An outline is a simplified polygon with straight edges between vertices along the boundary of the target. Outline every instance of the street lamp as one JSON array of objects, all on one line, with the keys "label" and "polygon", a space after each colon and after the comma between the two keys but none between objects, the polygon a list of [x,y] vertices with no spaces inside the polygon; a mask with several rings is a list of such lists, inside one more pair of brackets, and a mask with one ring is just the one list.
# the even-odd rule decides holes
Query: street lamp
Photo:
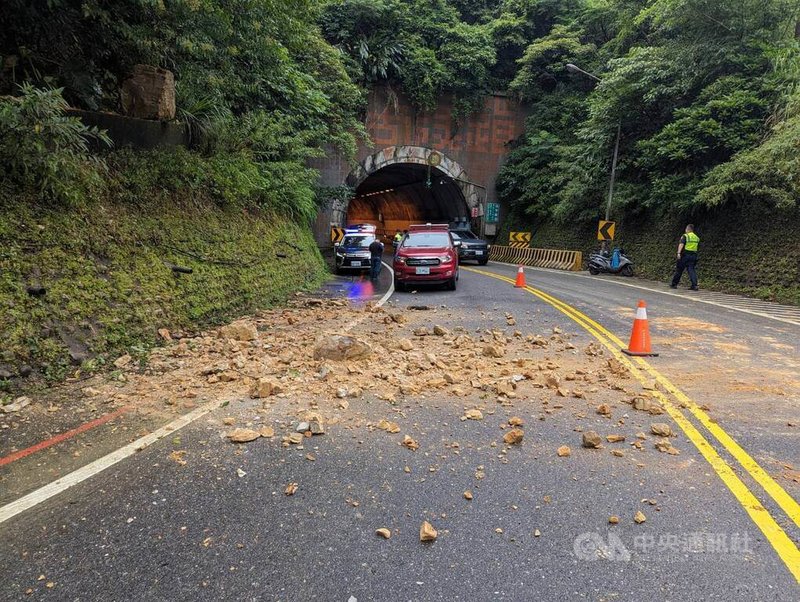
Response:
[{"label": "street lamp", "polygon": [[[609,221],[611,204],[612,204],[616,170],[621,132],[621,122],[618,122],[617,127],[615,143],[612,162],[609,189],[605,217],[605,221]],[[574,64],[569,63],[565,66],[568,72],[581,74],[598,82],[602,81],[600,78],[580,68]]]}]

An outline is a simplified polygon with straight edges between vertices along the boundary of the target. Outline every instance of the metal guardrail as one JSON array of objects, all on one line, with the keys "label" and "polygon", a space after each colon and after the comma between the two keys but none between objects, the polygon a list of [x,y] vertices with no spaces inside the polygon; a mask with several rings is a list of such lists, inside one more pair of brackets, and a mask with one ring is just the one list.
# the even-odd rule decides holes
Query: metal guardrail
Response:
[{"label": "metal guardrail", "polygon": [[489,259],[493,261],[539,267],[572,271],[580,271],[582,267],[582,251],[528,248],[515,248],[508,246],[491,245]]}]

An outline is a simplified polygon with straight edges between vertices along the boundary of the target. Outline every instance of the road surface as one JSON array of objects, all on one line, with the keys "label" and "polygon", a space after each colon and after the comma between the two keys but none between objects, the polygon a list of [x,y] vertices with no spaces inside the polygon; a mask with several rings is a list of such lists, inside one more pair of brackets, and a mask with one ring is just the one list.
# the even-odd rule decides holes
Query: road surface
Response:
[{"label": "road surface", "polygon": [[[568,338],[557,353],[549,347],[535,360],[564,367],[589,362],[591,375],[627,341],[637,300],[647,300],[652,337],[660,357],[633,361],[626,389],[647,386],[668,411],[654,416],[620,402],[623,395],[586,376],[587,399],[562,399],[549,389],[531,389],[531,399],[513,398],[501,403],[480,388],[462,399],[424,387],[395,401],[370,390],[348,404],[352,417],[297,446],[283,447],[277,438],[235,446],[222,437],[224,417],[256,421],[256,400],[220,407],[106,469],[0,523],[0,598],[64,600],[540,600],[800,600],[800,530],[797,502],[800,497],[800,379],[799,326],[684,298],[620,285],[617,281],[535,270],[527,271],[528,290],[512,287],[513,267],[490,265],[463,268],[457,292],[426,290],[392,295],[387,309],[476,338],[474,362],[482,362],[478,339],[494,329]],[[54,462],[65,441],[1,466],[6,503],[81,465],[66,448],[69,461],[48,473],[45,454]],[[112,449],[122,416],[79,436],[101,440],[103,451],[86,455],[86,462]],[[388,415],[421,445],[415,452],[399,444],[400,437],[369,427]],[[669,423],[677,456],[653,450],[652,423]],[[581,447],[582,433],[623,434],[627,440],[590,450]],[[524,420],[523,444],[502,445],[511,416]],[[440,532],[436,542],[420,543],[419,526],[426,519]],[[137,436],[158,426],[154,417],[128,425]],[[466,407],[482,407],[483,420],[461,420]],[[387,336],[363,322],[351,332]],[[3,457],[36,442],[19,438]],[[282,426],[280,402],[268,417]],[[374,534],[381,526],[393,531],[388,541]],[[170,460],[178,444],[187,464]],[[611,416],[593,410],[607,398]],[[294,496],[283,493],[290,482],[300,486]],[[571,455],[559,458],[557,448],[569,445]],[[26,474],[34,475],[20,487],[12,486]],[[117,437],[118,447],[136,437]]]}]

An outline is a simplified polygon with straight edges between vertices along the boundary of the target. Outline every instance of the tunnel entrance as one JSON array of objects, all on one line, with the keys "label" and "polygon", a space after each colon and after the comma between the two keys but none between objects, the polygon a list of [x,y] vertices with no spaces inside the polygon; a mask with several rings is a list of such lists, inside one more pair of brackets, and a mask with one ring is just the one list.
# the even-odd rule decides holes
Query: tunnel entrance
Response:
[{"label": "tunnel entrance", "polygon": [[403,230],[413,223],[445,223],[469,220],[469,209],[464,195],[457,181],[436,167],[411,163],[396,163],[380,169],[366,177],[358,186],[347,208],[346,224],[367,223],[375,225],[381,234],[393,235],[396,230]]}]

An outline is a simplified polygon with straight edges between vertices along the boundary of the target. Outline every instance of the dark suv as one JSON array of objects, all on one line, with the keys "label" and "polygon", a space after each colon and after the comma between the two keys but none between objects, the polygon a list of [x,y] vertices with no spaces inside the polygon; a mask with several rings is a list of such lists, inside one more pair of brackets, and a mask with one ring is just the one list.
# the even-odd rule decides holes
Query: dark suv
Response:
[{"label": "dark suv", "polygon": [[489,245],[487,241],[481,239],[467,228],[451,226],[450,232],[455,242],[460,240],[459,253],[459,261],[471,260],[475,260],[481,265],[487,265],[489,258]]}]

